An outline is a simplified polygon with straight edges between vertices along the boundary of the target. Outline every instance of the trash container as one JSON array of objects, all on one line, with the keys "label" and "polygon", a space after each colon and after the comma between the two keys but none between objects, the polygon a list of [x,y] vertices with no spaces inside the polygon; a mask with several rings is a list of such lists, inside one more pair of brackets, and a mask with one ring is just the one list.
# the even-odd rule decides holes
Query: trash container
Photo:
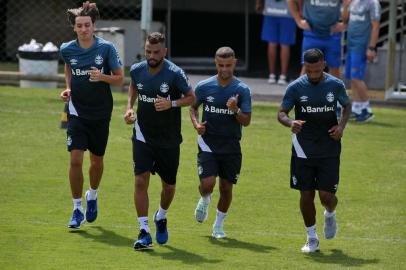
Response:
[{"label": "trash container", "polygon": [[[33,75],[58,75],[58,67],[59,51],[49,51],[51,52],[43,51],[20,51],[19,49],[18,53],[19,65],[19,69],[20,73],[24,74]],[[20,80],[20,88],[57,88],[57,82],[49,82],[26,80]]]},{"label": "trash container", "polygon": [[125,49],[124,45],[125,45],[124,35],[125,31],[123,28],[115,27],[103,27],[101,28],[96,28],[95,30],[95,34],[100,37],[104,39],[113,43],[120,57],[123,67],[125,64]]}]

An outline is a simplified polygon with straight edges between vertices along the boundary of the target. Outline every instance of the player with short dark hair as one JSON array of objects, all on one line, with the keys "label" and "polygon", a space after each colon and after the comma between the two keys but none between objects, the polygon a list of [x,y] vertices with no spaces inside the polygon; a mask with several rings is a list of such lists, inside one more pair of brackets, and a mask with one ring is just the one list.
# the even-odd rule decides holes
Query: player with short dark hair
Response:
[{"label": "player with short dark hair", "polygon": [[68,20],[77,35],[77,39],[62,44],[60,50],[61,55],[65,63],[65,73],[66,89],[61,93],[61,97],[65,102],[69,102],[67,137],[67,145],[70,152],[70,163],[69,176],[74,208],[73,215],[67,227],[78,228],[85,220],[82,206],[83,174],[82,170],[84,151],[89,150],[90,162],[89,175],[90,187],[85,196],[87,201],[86,210],[86,222],[94,222],[97,217],[97,191],[103,174],[103,159],[109,135],[109,125],[113,106],[113,102],[110,85],[121,85],[123,81],[122,65],[114,45],[107,41],[94,35],[96,19],[100,16],[95,3],[87,1],[79,8],[67,10]]},{"label": "player with short dark hair", "polygon": [[[155,212],[154,217],[156,228],[156,241],[160,244],[165,244],[168,240],[167,220],[166,214],[175,194],[177,172],[179,163],[180,145],[182,141],[181,130],[181,106],[188,106],[194,102],[195,96],[185,72],[173,63],[165,59],[167,51],[165,44],[165,36],[161,33],[155,32],[148,35],[145,44],[145,52],[146,60],[133,65],[130,72],[131,80],[128,92],[128,104],[124,119],[127,124],[134,124],[134,134],[132,139],[135,182],[134,200],[140,226],[140,232],[134,244],[134,249],[142,249],[150,247],[152,243],[148,221],[148,209],[149,205],[148,190],[150,174],[158,173],[161,179],[162,189],[159,210]],[[137,117],[135,117],[133,109],[134,103],[138,98]]]},{"label": "player with short dark hair", "polygon": [[[220,197],[217,206],[217,212],[212,234],[214,238],[226,238],[223,228],[223,223],[231,204],[233,185],[237,183],[241,168],[242,157],[240,143],[242,132],[242,126],[249,126],[251,118],[251,99],[249,87],[233,75],[237,59],[233,50],[229,47],[221,47],[215,52],[215,62],[218,74],[198,83],[195,90],[196,98],[195,104],[190,107],[190,115],[192,123],[198,134],[198,173],[200,180],[199,190],[201,195],[195,211],[195,217],[198,222],[204,222],[208,216],[208,208],[216,181],[216,177],[219,176],[219,185]],[[199,121],[198,109],[201,104],[203,108],[202,122]]]},{"label": "player with short dark hair", "polygon": [[[324,215],[324,234],[326,239],[331,239],[335,237],[337,229],[336,216],[335,210],[338,202],[336,194],[339,182],[339,175],[341,144],[341,138],[351,112],[351,104],[346,92],[344,84],[341,80],[324,72],[325,64],[323,53],[318,49],[309,49],[304,54],[304,60],[305,74],[288,85],[278,115],[278,121],[285,126],[290,128],[292,132],[292,147],[290,188],[300,190],[300,207],[307,232],[307,241],[301,251],[306,253],[319,251],[319,242],[316,230],[316,211],[314,202],[315,190],[318,190],[320,201],[325,208]],[[343,115],[338,123],[335,111],[338,101],[343,107]],[[293,107],[295,111],[295,119],[289,118],[289,113]]]}]

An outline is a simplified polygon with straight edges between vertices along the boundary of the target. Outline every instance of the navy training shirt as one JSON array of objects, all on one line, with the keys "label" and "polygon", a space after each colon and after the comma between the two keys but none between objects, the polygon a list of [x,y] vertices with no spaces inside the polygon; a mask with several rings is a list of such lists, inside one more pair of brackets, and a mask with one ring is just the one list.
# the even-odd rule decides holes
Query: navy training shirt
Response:
[{"label": "navy training shirt", "polygon": [[227,86],[221,86],[218,82],[216,75],[198,83],[195,90],[196,100],[196,106],[203,104],[202,122],[207,121],[205,133],[199,137],[198,143],[201,150],[203,151],[217,153],[241,153],[240,142],[242,134],[242,127],[235,117],[235,113],[228,109],[226,105],[229,98],[238,95],[238,106],[243,113],[250,113],[252,109],[251,106],[251,96],[249,87],[235,76]]},{"label": "navy training shirt", "polygon": [[143,61],[132,66],[130,72],[132,83],[137,90],[138,94],[137,116],[137,120],[134,124],[136,139],[143,142],[159,147],[166,148],[176,147],[182,142],[181,129],[181,107],[173,107],[164,111],[156,111],[154,104],[158,95],[169,100],[175,100],[179,99],[185,94],[193,90],[186,75],[182,69],[165,58],[163,65],[160,71],[155,74],[151,74],[148,69],[147,61]]},{"label": "navy training shirt", "polygon": [[81,118],[92,120],[103,119],[110,119],[113,106],[113,101],[110,86],[107,82],[93,82],[89,81],[91,67],[95,67],[105,74],[110,75],[112,71],[121,68],[122,64],[114,45],[110,42],[98,37],[94,36],[94,44],[89,48],[81,48],[77,40],[73,40],[62,44],[60,48],[60,52],[64,62],[70,66],[71,76],[71,95],[69,103],[69,114],[77,116]]},{"label": "navy training shirt", "polygon": [[312,158],[335,157],[340,155],[341,147],[340,141],[333,140],[328,134],[328,130],[335,125],[337,125],[337,118],[336,113],[337,101],[344,107],[350,102],[343,82],[339,79],[324,72],[324,79],[317,84],[313,84],[308,80],[307,75],[303,75],[288,85],[287,89],[282,101],[282,109],[288,111],[295,107],[295,119],[306,121],[298,134],[292,134],[292,139],[293,143],[292,150],[293,155],[300,158]]}]

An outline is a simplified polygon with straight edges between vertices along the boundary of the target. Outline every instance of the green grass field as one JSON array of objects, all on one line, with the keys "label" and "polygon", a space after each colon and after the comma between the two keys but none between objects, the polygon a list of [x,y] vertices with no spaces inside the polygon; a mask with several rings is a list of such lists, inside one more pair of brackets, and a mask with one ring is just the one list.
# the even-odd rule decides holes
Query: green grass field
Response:
[{"label": "green grass field", "polygon": [[[133,203],[134,180],[132,170],[131,127],[124,124],[122,117],[126,104],[126,94],[114,93],[115,105],[111,125],[109,143],[105,158],[105,170],[99,193],[99,219],[94,223],[85,225],[78,231],[69,230],[66,226],[72,211],[72,206],[68,178],[69,159],[65,144],[66,132],[59,128],[63,103],[58,100],[59,90],[31,89],[0,87],[0,269],[263,269],[406,269],[406,109],[375,108],[376,118],[372,123],[361,125],[349,123],[345,131],[341,164],[341,181],[338,193],[339,203],[337,210],[339,231],[335,240],[324,240],[322,234],[322,209],[317,198],[317,222],[321,252],[313,255],[301,254],[300,249],[306,239],[304,227],[298,206],[298,192],[289,189],[290,131],[276,121],[277,104],[254,103],[252,124],[243,131],[243,167],[239,182],[234,191],[234,200],[225,223],[225,230],[230,238],[226,240],[212,240],[210,236],[215,212],[215,203],[210,205],[209,221],[199,225],[194,219],[193,212],[199,196],[197,189],[198,182],[196,164],[196,134],[189,120],[187,109],[183,109],[183,132],[184,142],[181,147],[181,158],[176,197],[168,213],[169,242],[163,246],[156,245],[150,252],[137,252],[131,247],[139,229]],[[155,175],[150,183],[150,220],[158,205],[160,182]],[[218,189],[212,197],[216,203],[218,197]],[[84,170],[88,168],[88,154]],[[88,187],[87,176],[84,188]]]}]

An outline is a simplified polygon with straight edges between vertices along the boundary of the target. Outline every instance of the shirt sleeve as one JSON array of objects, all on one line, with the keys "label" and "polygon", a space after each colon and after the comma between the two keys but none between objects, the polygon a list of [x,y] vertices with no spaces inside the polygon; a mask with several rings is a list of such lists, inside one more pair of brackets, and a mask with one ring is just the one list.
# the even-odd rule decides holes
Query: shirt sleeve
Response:
[{"label": "shirt sleeve", "polygon": [[195,101],[195,105],[197,106],[201,105],[204,101],[203,95],[202,94],[202,90],[199,84],[198,84],[195,89],[195,97],[196,97]]},{"label": "shirt sleeve", "polygon": [[122,64],[120,57],[114,45],[110,45],[110,48],[108,56],[108,60],[111,70],[115,70],[121,68]]},{"label": "shirt sleeve", "polygon": [[380,20],[381,14],[379,1],[375,0],[373,0],[371,3],[370,12],[370,16],[371,20]]},{"label": "shirt sleeve", "polygon": [[176,73],[175,82],[175,86],[184,94],[188,92],[192,89],[192,87],[190,83],[188,78],[183,70],[184,69],[179,68],[179,69]]},{"label": "shirt sleeve", "polygon": [[241,94],[239,94],[240,108],[242,112],[246,113],[250,113],[252,110],[251,92],[249,88],[247,87],[248,88],[243,88],[243,90]]},{"label": "shirt sleeve", "polygon": [[284,96],[282,100],[281,107],[285,110],[289,111],[293,108],[295,103],[294,98],[294,89],[292,86],[288,86],[288,87]]},{"label": "shirt sleeve", "polygon": [[347,106],[345,105],[349,104],[350,100],[346,92],[346,89],[344,83],[341,82],[339,85],[338,94],[338,102],[343,106]]}]

